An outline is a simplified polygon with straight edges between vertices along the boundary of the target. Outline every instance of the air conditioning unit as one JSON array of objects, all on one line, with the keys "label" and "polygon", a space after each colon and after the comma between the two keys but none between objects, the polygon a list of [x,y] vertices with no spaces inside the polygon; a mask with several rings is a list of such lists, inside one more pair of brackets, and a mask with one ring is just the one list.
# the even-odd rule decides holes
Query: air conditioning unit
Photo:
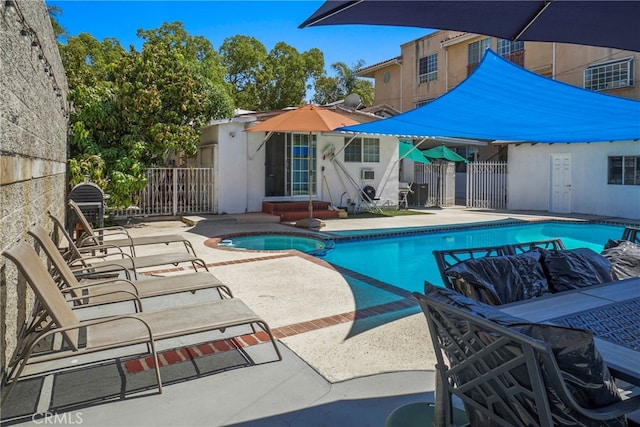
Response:
[{"label": "air conditioning unit", "polygon": [[375,171],[371,169],[361,169],[361,181],[371,181],[375,179]]}]

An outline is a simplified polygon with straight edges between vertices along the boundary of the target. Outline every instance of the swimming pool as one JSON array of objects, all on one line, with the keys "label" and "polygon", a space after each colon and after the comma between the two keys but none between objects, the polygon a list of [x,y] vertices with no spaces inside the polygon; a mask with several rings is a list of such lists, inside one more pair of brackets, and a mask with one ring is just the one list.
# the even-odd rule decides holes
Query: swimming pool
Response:
[{"label": "swimming pool", "polygon": [[357,237],[345,234],[343,240],[337,239],[334,249],[326,253],[324,259],[329,262],[412,292],[417,291],[422,292],[425,279],[438,286],[442,283],[432,251],[437,250],[501,245],[509,243],[533,241],[560,237],[568,249],[580,247],[588,247],[600,253],[608,239],[619,239],[625,227],[616,225],[585,223],[559,222],[544,222],[512,225],[487,226],[482,228],[464,229],[454,228],[444,231],[425,232],[420,234],[404,235],[397,234],[389,237],[366,238],[364,233],[359,233]]},{"label": "swimming pool", "polygon": [[224,237],[217,245],[233,249],[256,250],[296,250],[314,255],[324,255],[327,249],[333,248],[333,242],[319,239],[314,237],[286,234],[249,234]]}]

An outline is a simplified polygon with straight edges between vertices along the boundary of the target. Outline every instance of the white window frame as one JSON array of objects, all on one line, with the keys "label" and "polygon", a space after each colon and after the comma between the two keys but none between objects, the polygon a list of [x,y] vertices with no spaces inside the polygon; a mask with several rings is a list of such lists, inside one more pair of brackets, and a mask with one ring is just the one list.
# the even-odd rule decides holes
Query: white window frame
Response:
[{"label": "white window frame", "polygon": [[[344,163],[380,163],[380,140],[377,138],[354,138],[348,147],[352,147],[344,150]],[[359,145],[359,155],[353,152],[353,148],[357,145]],[[345,143],[353,138],[345,138]]]},{"label": "white window frame", "polygon": [[483,57],[486,50],[491,47],[491,38],[489,37],[468,44],[468,65],[472,65],[480,63]]},{"label": "white window frame", "polygon": [[597,91],[607,90],[634,86],[634,57],[625,57],[627,58],[618,59],[591,65],[585,68],[583,75],[583,87],[590,90]]},{"label": "white window frame", "polygon": [[418,84],[429,83],[429,82],[437,80],[438,76],[438,53],[433,54],[429,55],[419,58],[418,63]]},{"label": "white window frame", "polygon": [[504,39],[498,39],[497,46],[497,53],[502,57],[507,56],[516,52],[524,51],[524,41],[512,41]]}]

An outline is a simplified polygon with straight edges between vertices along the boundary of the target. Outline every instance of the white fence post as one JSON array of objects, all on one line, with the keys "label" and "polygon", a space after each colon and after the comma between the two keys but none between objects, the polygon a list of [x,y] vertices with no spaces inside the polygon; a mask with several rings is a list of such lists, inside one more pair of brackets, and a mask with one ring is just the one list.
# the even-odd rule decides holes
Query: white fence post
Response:
[{"label": "white fence post", "polygon": [[468,207],[498,209],[507,209],[507,173],[508,171],[506,162],[474,162],[467,164],[467,183],[466,206]]}]

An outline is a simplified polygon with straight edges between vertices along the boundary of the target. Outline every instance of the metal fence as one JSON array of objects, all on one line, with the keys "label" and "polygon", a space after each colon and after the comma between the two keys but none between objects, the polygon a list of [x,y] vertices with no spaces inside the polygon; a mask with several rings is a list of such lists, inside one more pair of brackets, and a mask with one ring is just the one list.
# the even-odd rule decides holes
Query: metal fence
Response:
[{"label": "metal fence", "polygon": [[[452,206],[455,204],[455,164],[451,162],[435,162],[430,164],[416,163],[414,173],[414,191],[418,190],[421,193],[415,196],[421,200],[419,204],[426,207],[433,206],[441,206],[439,207]],[[426,194],[422,194],[421,191],[426,191]]]},{"label": "metal fence", "polygon": [[467,164],[467,180],[466,207],[498,209],[507,209],[507,173],[508,171],[506,162],[475,162]]},{"label": "metal fence", "polygon": [[138,193],[134,195],[133,199],[138,201],[135,206],[113,212],[115,217],[158,216],[185,214],[193,214],[214,213],[214,174],[212,168],[151,168],[146,171],[146,176],[148,183],[146,187]]}]

